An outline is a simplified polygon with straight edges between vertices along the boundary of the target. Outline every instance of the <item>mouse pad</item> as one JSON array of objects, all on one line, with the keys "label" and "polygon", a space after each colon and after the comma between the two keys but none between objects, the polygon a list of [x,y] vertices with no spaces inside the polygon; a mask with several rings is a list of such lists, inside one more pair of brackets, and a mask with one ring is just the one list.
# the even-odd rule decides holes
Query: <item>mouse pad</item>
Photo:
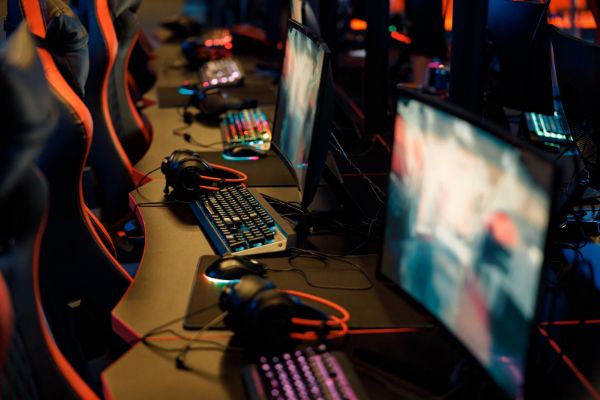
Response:
[{"label": "mouse pad", "polygon": [[247,174],[248,178],[246,182],[246,186],[257,187],[290,186],[296,186],[296,183],[291,173],[284,163],[272,150],[266,157],[258,160],[250,161],[228,161],[223,158],[220,152],[199,152],[202,158],[211,163],[222,165],[231,168],[239,170]]},{"label": "mouse pad", "polygon": [[[355,328],[391,327],[412,324],[418,325],[430,323],[430,320],[410,307],[399,295],[386,286],[376,281],[374,275],[376,256],[349,257],[354,262],[364,266],[374,286],[367,290],[350,290],[317,288],[310,286],[300,274],[295,272],[267,272],[267,279],[272,280],[278,288],[297,290],[325,298],[345,307],[351,314],[349,326]],[[258,256],[254,258],[266,264],[267,268],[278,269],[297,268],[304,272],[311,283],[321,286],[367,288],[370,282],[359,272],[345,262],[329,259],[325,262],[311,258],[298,258],[290,263],[287,257],[267,258]],[[199,261],[183,327],[192,330],[199,329],[223,312],[216,306],[205,308],[219,303],[219,297],[224,285],[212,283],[204,276],[204,272],[209,265],[220,258],[217,256],[202,256]],[[325,313],[334,312],[319,304],[309,303]],[[215,325],[215,329],[224,329],[224,324]]]}]

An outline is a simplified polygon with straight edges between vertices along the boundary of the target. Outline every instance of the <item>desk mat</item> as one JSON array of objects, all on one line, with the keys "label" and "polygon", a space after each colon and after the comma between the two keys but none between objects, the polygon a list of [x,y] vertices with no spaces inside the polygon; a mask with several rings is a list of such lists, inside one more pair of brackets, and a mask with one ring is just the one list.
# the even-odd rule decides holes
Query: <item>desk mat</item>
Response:
[{"label": "desk mat", "polygon": [[179,87],[177,86],[173,87],[169,86],[158,86],[157,89],[157,96],[158,104],[159,108],[173,108],[182,107],[189,103],[190,97],[186,95],[181,95],[179,92]]},{"label": "desk mat", "polygon": [[262,187],[285,186],[296,186],[295,180],[289,170],[281,159],[273,152],[269,152],[265,158],[253,161],[227,161],[222,157],[220,152],[199,152],[201,157],[210,163],[213,163],[240,170],[248,175],[247,186]]},{"label": "desk mat", "polygon": [[[348,258],[359,265],[369,265],[365,269],[374,285],[371,289],[363,290],[324,289],[311,287],[300,274],[293,272],[267,272],[267,279],[272,280],[278,288],[297,290],[319,296],[340,304],[351,313],[349,328],[383,328],[413,324],[417,325],[431,323],[428,319],[413,309],[389,288],[376,281],[374,274],[376,257],[366,256]],[[268,258],[254,257],[274,269],[297,268],[303,270],[313,284],[333,286],[356,287],[366,287],[369,283],[365,277],[348,264],[338,260],[331,259],[326,262],[310,258],[299,258],[290,263],[286,257]],[[207,267],[220,258],[217,256],[202,256],[199,261],[184,323],[184,329],[201,329],[203,325],[220,314],[221,310],[215,306],[203,312],[199,311],[210,305],[217,304],[223,287],[208,281],[203,274]],[[334,312],[320,305],[311,304],[327,313]],[[215,328],[225,328],[222,324]]]}]

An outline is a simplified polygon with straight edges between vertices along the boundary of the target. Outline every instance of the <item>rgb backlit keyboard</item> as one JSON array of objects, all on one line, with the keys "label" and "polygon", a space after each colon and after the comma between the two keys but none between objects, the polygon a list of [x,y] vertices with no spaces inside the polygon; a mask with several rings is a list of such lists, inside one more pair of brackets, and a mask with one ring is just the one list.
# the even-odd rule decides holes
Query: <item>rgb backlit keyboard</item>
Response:
[{"label": "rgb backlit keyboard", "polygon": [[228,145],[244,144],[253,146],[262,151],[268,151],[271,145],[272,133],[266,115],[258,108],[235,111],[228,111],[223,117],[221,124],[221,129],[224,142]]},{"label": "rgb backlit keyboard", "polygon": [[280,355],[267,357],[267,356],[260,357],[258,363],[242,368],[242,375],[249,399],[274,400],[289,400],[293,399],[304,400],[323,399],[350,400],[365,399],[364,393],[357,394],[356,385],[351,385],[349,376],[342,367],[339,358],[327,351],[308,348],[303,350],[298,350]]},{"label": "rgb backlit keyboard", "polygon": [[250,255],[283,251],[294,246],[296,234],[293,229],[266,201],[259,193],[242,185],[225,188],[213,193],[201,196],[199,200],[190,204],[192,210],[199,221],[201,226],[218,254]]}]

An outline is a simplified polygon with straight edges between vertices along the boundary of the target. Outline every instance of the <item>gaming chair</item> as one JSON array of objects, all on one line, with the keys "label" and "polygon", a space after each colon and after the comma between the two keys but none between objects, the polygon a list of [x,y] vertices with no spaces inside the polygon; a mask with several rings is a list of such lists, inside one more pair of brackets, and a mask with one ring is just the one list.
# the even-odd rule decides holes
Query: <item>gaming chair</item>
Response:
[{"label": "gaming chair", "polygon": [[153,46],[144,31],[140,29],[138,40],[135,43],[128,66],[129,74],[130,91],[133,95],[134,100],[141,100],[146,93],[157,83],[157,73],[151,61],[156,58]]},{"label": "gaming chair", "polygon": [[[149,39],[141,27],[140,27],[134,41],[133,47],[130,54],[130,58],[128,64],[128,80],[130,92],[134,101],[141,100],[143,95],[153,87],[157,80],[157,74],[154,68],[151,64],[151,60],[155,59],[154,49]],[[141,0],[117,0],[113,2],[114,16],[120,16],[125,10],[137,16],[137,12],[141,4]]]},{"label": "gaming chair", "polygon": [[[65,4],[58,0],[42,0],[22,3],[27,21],[43,49],[38,50],[50,86],[59,108],[59,126],[41,155],[37,163],[48,179],[49,185],[50,206],[48,210],[47,228],[42,240],[40,259],[41,268],[40,279],[41,293],[47,318],[57,343],[65,355],[81,374],[85,368],[80,352],[85,351],[85,358],[94,358],[109,350],[107,339],[111,337],[110,312],[133,280],[114,257],[114,248],[108,235],[84,203],[82,191],[82,174],[92,140],[92,117],[76,92],[82,92],[87,76],[87,66],[72,62],[68,71],[61,72],[57,66],[62,64],[67,53],[73,61],[79,59],[70,48],[84,51],[88,47],[75,44],[87,39],[84,28],[75,15]],[[56,25],[60,27],[52,34],[44,28]],[[77,326],[80,332],[75,338],[71,326]],[[81,86],[71,87],[67,82],[79,82]]]},{"label": "gaming chair", "polygon": [[[44,79],[44,73],[32,39],[24,23],[0,49],[0,89],[2,93],[0,112],[0,119],[7,122],[9,129],[2,134],[0,150],[0,171],[5,171],[0,179],[0,267],[10,291],[14,309],[15,323],[0,397],[8,399],[99,399],[96,395],[73,368],[55,342],[55,332],[51,330],[46,320],[40,284],[40,267],[39,258],[47,213],[47,187],[44,179],[32,162],[43,149],[46,140],[56,131],[57,113],[56,104]],[[25,9],[36,6],[38,2],[26,2]]]},{"label": "gaming chair", "polygon": [[114,13],[114,26],[118,41],[118,48],[116,60],[112,71],[111,88],[110,92],[115,93],[110,102],[111,115],[123,146],[132,163],[136,163],[143,157],[152,141],[152,127],[149,121],[145,116],[136,106],[134,99],[134,94],[131,93],[128,78],[129,73],[128,66],[130,62],[135,43],[139,40],[140,30],[136,15],[130,9],[125,9],[118,14]]},{"label": "gaming chair", "polygon": [[130,160],[121,142],[111,115],[111,102],[115,102],[115,95],[111,83],[111,73],[117,56],[118,46],[117,38],[112,21],[111,13],[107,0],[77,0],[71,2],[75,12],[87,30],[89,37],[90,72],[85,87],[85,95],[83,99],[93,118],[94,134],[90,155],[88,162],[92,168],[94,177],[97,182],[99,203],[102,220],[110,224],[117,224],[128,218],[131,213],[128,204],[128,193],[133,190],[138,178]]},{"label": "gaming chair", "polygon": [[0,395],[2,392],[2,385],[4,365],[9,348],[13,326],[13,316],[12,303],[10,299],[10,295],[8,288],[1,272],[0,273]]}]

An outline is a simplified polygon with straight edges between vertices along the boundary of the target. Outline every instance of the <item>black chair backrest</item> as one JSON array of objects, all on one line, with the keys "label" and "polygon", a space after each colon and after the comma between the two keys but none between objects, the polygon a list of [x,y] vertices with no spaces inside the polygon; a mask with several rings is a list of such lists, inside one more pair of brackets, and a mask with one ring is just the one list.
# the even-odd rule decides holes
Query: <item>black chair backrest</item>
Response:
[{"label": "black chair backrest", "polygon": [[99,183],[100,195],[100,206],[102,210],[102,219],[111,223],[116,223],[130,215],[128,193],[135,188],[135,173],[130,159],[122,145],[112,117],[110,104],[115,95],[111,93],[111,76],[117,55],[118,49],[118,43],[112,20],[111,12],[107,0],[79,0],[72,3],[74,10],[87,30],[89,37],[90,61],[90,73],[86,84],[84,101],[93,117],[94,127],[94,135],[89,160],[91,166]]},{"label": "black chair backrest", "polygon": [[[0,146],[0,156],[11,150],[13,163],[19,168],[10,168],[8,174],[3,175],[0,184],[5,189],[0,197],[0,267],[10,291],[15,315],[15,328],[13,333],[0,396],[6,399],[32,399],[45,398],[76,399],[97,397],[73,369],[57,347],[44,316],[39,283],[39,259],[46,216],[47,187],[41,174],[33,164],[32,154],[37,155],[42,151],[46,140],[54,130],[56,118],[47,117],[56,114],[56,107],[44,78],[44,72],[36,54],[36,47],[25,25],[17,29],[4,47],[0,51],[0,80],[13,82],[13,90],[3,92],[3,100],[13,100],[36,106],[20,108],[21,113],[6,115],[7,108],[0,109],[0,119],[11,122],[11,134],[3,135],[9,146]],[[42,117],[35,123],[27,110]],[[28,136],[37,139],[22,142]]]}]

